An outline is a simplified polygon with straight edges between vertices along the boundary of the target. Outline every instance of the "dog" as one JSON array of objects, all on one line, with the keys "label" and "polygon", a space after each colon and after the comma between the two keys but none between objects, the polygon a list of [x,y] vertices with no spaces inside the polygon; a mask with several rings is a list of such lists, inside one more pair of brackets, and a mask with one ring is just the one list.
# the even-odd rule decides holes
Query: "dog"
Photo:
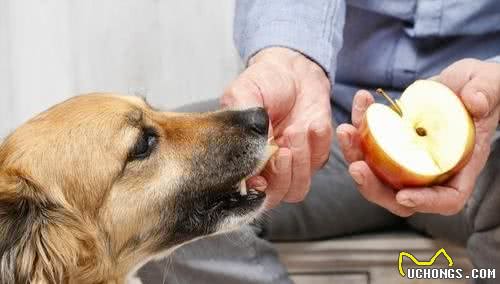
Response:
[{"label": "dog", "polygon": [[56,105],[25,123],[8,136],[0,146],[0,284],[45,283],[124,283],[129,275],[149,260],[167,255],[175,248],[201,237],[234,229],[255,219],[263,210],[265,203],[265,193],[241,187],[245,179],[261,170],[271,157],[273,147],[268,141],[268,116],[262,108],[243,110],[223,110],[207,113],[184,113],[162,112],[152,107],[141,97],[106,94],[81,95]]}]

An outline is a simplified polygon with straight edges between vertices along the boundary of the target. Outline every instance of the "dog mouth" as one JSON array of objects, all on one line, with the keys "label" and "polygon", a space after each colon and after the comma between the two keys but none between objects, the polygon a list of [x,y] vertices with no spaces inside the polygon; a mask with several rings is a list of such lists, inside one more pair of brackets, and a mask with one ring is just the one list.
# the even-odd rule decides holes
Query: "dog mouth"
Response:
[{"label": "dog mouth", "polygon": [[233,192],[229,193],[222,194],[217,200],[212,210],[216,210],[218,209],[223,210],[227,212],[233,212],[241,215],[245,214],[249,211],[260,205],[267,195],[263,192],[258,191],[254,189],[248,189],[245,195],[241,194],[239,189]]},{"label": "dog mouth", "polygon": [[221,194],[216,200],[214,208],[218,208],[223,210],[232,211],[239,210],[242,214],[249,210],[253,209],[261,204],[266,197],[265,193],[252,188],[248,188],[245,181],[250,177],[260,173],[264,168],[267,163],[277,151],[278,147],[272,138],[270,138],[265,146],[264,153],[258,163],[256,168],[248,175],[243,178],[239,183],[234,185],[232,190],[229,192]]},{"label": "dog mouth", "polygon": [[[252,173],[241,180],[238,187],[238,192],[239,192],[241,196],[245,196],[250,193],[248,192],[251,191],[256,191],[253,189],[247,189],[246,180],[250,177],[255,175],[261,172],[277,151],[278,150],[278,146],[275,142],[273,137],[272,137],[268,139],[264,152],[262,159],[260,159],[257,166]],[[265,198],[265,193],[264,196]]]}]

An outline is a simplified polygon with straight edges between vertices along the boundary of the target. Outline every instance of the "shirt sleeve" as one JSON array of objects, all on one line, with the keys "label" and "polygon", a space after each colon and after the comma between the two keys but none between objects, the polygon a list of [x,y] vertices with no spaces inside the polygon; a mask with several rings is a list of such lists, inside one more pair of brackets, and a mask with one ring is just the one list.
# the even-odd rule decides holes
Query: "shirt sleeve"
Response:
[{"label": "shirt sleeve", "polygon": [[495,57],[494,57],[487,60],[488,61],[498,63],[500,64],[500,55]]},{"label": "shirt sleeve", "polygon": [[342,45],[342,32],[345,20],[345,0],[237,0],[234,21],[234,39],[240,55],[245,63],[258,51],[265,48],[275,46],[286,47],[300,52],[318,63],[332,79],[334,77],[337,60],[337,55]]}]

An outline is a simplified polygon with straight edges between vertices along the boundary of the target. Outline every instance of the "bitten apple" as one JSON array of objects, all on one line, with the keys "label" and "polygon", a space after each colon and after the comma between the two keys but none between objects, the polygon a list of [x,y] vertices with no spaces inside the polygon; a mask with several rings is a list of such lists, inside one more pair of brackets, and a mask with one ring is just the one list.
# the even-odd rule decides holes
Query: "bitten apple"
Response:
[{"label": "bitten apple", "polygon": [[419,187],[443,183],[465,165],[471,156],[474,145],[475,135],[475,128],[470,115],[458,96],[446,86],[438,82],[430,80],[418,80],[412,84],[404,91],[399,100],[393,101],[381,90],[376,90],[390,101],[391,107],[377,103],[370,105],[367,110],[360,126],[361,140],[361,145],[367,163],[374,173],[383,181],[395,189],[400,189],[404,187]]},{"label": "bitten apple", "polygon": [[247,189],[246,182],[247,178],[256,174],[260,173],[269,161],[272,159],[273,155],[277,152],[279,148],[274,139],[274,137],[269,137],[271,138],[268,138],[267,144],[264,151],[262,159],[260,160],[258,165],[256,169],[250,176],[243,179],[240,183],[239,190],[241,195],[247,195]]}]

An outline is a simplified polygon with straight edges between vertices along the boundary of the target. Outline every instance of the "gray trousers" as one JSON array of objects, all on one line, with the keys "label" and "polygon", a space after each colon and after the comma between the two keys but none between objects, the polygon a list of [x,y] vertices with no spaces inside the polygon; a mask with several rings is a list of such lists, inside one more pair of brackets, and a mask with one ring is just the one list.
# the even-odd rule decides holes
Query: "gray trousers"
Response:
[{"label": "gray trousers", "polygon": [[[405,227],[427,234],[433,237],[447,239],[465,246],[474,265],[479,268],[495,268],[500,271],[500,132],[497,128],[497,133],[488,162],[477,183],[475,191],[462,212],[454,216],[444,216],[428,214],[418,214],[406,219],[395,216],[384,209],[367,201],[360,195],[347,171],[347,166],[335,140],[332,146],[330,158],[325,167],[314,176],[310,192],[305,201],[295,204],[284,204],[268,213],[257,223],[232,233],[210,237],[185,245],[177,250],[166,260],[149,263],[139,271],[138,275],[144,284],[154,284],[158,283],[179,284],[214,283],[221,284],[238,283],[251,284],[291,283],[285,268],[280,262],[270,241],[301,241],[323,239],[374,231]],[[217,108],[217,102],[208,102],[184,108],[180,111],[205,111]]]}]

